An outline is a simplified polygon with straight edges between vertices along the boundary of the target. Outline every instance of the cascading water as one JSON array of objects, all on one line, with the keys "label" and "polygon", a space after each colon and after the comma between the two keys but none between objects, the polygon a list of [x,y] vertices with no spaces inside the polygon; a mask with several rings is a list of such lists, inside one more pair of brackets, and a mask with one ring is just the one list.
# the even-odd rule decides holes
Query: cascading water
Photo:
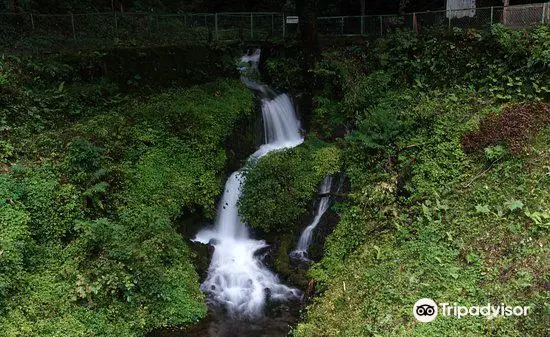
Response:
[{"label": "cascading water", "polygon": [[[204,243],[209,243],[215,247],[206,279],[201,286],[202,290],[208,293],[211,300],[226,307],[229,314],[248,317],[257,316],[261,314],[267,297],[274,300],[282,300],[300,297],[300,291],[281,284],[277,276],[269,270],[265,266],[255,255],[256,251],[267,246],[265,241],[251,238],[248,230],[239,215],[238,208],[238,203],[241,193],[241,187],[245,178],[241,171],[237,171],[230,176],[226,183],[222,199],[219,205],[214,228],[200,231],[194,240]],[[296,146],[302,143],[303,139],[300,134],[300,125],[295,113],[293,105],[288,95],[282,94],[270,99],[266,93],[274,93],[270,90],[258,89],[267,87],[243,77],[243,81],[250,89],[258,91],[264,95],[261,101],[261,106],[264,124],[265,142],[249,159],[255,160],[272,151]],[[242,61],[252,63],[252,69],[256,69],[260,54],[257,50],[253,55],[243,57]]]},{"label": "cascading water", "polygon": [[291,257],[298,258],[304,260],[308,260],[307,256],[307,252],[312,240],[313,232],[319,223],[321,218],[326,211],[329,207],[330,203],[330,196],[326,194],[331,193],[331,188],[333,179],[332,176],[327,176],[324,180],[320,186],[318,193],[322,196],[317,205],[316,213],[314,218],[310,225],[305,228],[300,237],[297,244],[296,249],[291,252]]},{"label": "cascading water", "polygon": [[251,55],[245,55],[241,57],[241,63],[244,65],[240,67],[240,71],[242,75],[240,80],[250,89],[258,92],[264,97],[269,98],[273,98],[277,96],[274,91],[265,84],[259,83],[245,76],[251,74],[258,74],[259,70],[258,67],[260,59],[261,53],[260,49],[256,49]]},{"label": "cascading water", "polygon": [[252,54],[243,55],[241,58],[241,61],[244,65],[240,69],[241,73],[243,73],[250,69],[250,70],[258,72],[258,67],[261,55],[261,49],[257,49],[256,48]]}]

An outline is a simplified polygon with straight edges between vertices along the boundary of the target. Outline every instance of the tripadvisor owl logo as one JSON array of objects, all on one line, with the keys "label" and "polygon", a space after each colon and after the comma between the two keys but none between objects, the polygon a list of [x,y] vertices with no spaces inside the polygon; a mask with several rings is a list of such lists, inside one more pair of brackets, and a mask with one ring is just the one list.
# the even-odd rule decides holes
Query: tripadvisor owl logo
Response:
[{"label": "tripadvisor owl logo", "polygon": [[421,322],[431,322],[437,317],[438,313],[438,307],[436,303],[432,299],[426,298],[422,298],[415,303],[413,307],[413,314],[416,319]]},{"label": "tripadvisor owl logo", "polygon": [[440,303],[439,306],[442,306],[438,312],[438,305],[434,300],[427,298],[422,298],[415,303],[413,307],[413,314],[416,319],[421,322],[432,322],[438,315],[454,317],[460,319],[467,316],[483,316],[489,319],[501,316],[501,317],[518,316],[526,316],[531,308],[528,306],[509,306],[502,303],[499,305],[493,305],[490,303],[482,306],[476,305],[467,306],[459,305],[456,303]]}]

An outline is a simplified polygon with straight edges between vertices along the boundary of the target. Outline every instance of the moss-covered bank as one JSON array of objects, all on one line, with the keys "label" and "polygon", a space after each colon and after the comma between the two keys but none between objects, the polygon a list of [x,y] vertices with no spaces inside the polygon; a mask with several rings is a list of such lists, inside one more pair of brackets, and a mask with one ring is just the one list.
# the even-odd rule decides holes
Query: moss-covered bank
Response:
[{"label": "moss-covered bank", "polygon": [[225,178],[227,155],[223,145],[241,119],[249,119],[253,112],[253,96],[237,79],[226,79],[182,89],[172,89],[150,96],[128,95],[107,78],[87,79],[72,71],[73,65],[44,59],[8,57],[1,60],[0,101],[0,126],[3,131],[0,140],[0,302],[0,336],[139,336],[154,328],[170,325],[187,326],[200,320],[206,313],[206,306],[191,259],[193,253],[174,228],[173,221],[182,213],[198,213],[208,219],[215,214],[215,202]]},{"label": "moss-covered bank", "polygon": [[[549,106],[538,102],[548,100],[550,73],[547,49],[550,42],[548,26],[538,27],[528,31],[514,31],[496,25],[491,32],[435,30],[421,35],[410,32],[399,32],[371,43],[335,49],[327,48],[314,69],[315,78],[311,88],[315,95],[310,131],[340,149],[343,168],[351,184],[346,200],[333,207],[340,215],[340,221],[325,243],[323,259],[309,271],[317,296],[294,331],[295,336],[359,336],[382,335],[415,336],[477,336],[481,335],[544,336],[548,325],[547,286],[550,273],[544,261],[548,260],[548,223],[550,219],[548,180]],[[431,323],[421,324],[412,315],[413,304],[423,297],[463,305],[501,304],[530,306],[531,313],[523,318],[439,317]],[[298,67],[295,60],[283,57],[268,61],[267,68],[279,83],[299,83],[299,72],[284,72]],[[288,230],[297,230],[295,222]]]}]

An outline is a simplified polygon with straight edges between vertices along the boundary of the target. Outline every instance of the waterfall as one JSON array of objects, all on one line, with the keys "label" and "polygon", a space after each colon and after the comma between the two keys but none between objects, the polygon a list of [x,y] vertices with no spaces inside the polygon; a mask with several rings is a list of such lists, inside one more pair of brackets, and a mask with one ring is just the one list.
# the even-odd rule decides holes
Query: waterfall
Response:
[{"label": "waterfall", "polygon": [[319,223],[321,218],[326,211],[329,207],[330,203],[330,196],[326,194],[331,193],[332,180],[332,176],[327,176],[322,183],[319,188],[319,192],[318,193],[322,196],[317,205],[316,212],[314,218],[311,223],[304,230],[301,235],[299,239],[295,250],[291,252],[290,256],[304,260],[308,260],[307,255],[307,251],[311,243],[314,229],[316,228]]},{"label": "waterfall", "polygon": [[241,62],[245,65],[240,68],[241,73],[245,73],[246,71],[250,69],[253,71],[258,71],[258,66],[260,61],[261,53],[261,49],[257,48],[259,49],[255,49],[253,53],[244,55],[241,58]]},{"label": "waterfall", "polygon": [[[218,208],[214,229],[204,229],[197,234],[194,240],[204,243],[209,243],[215,247],[206,278],[200,288],[207,293],[210,301],[225,307],[230,315],[238,316],[253,317],[261,314],[267,298],[274,300],[281,300],[299,298],[301,291],[281,284],[277,276],[268,269],[255,255],[258,250],[267,246],[266,241],[251,238],[248,229],[239,216],[238,207],[238,202],[241,195],[241,187],[244,181],[245,177],[240,170],[231,175],[227,180],[222,198]],[[296,146],[302,143],[303,139],[300,134],[300,124],[296,116],[292,102],[289,96],[285,94],[279,95],[272,99],[265,97],[265,93],[271,90],[258,90],[262,85],[243,77],[243,82],[252,90],[256,90],[264,94],[261,103],[262,114],[264,123],[265,142],[249,159],[256,160],[272,151]],[[250,62],[253,69],[257,69],[257,63],[259,59],[259,50],[252,55],[243,57],[243,61]]]}]

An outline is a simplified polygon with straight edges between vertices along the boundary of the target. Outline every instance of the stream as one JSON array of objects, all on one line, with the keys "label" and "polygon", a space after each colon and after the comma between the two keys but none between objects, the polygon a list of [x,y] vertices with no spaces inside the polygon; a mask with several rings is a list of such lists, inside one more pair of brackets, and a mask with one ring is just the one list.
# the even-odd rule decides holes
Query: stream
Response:
[{"label": "stream", "polygon": [[[302,291],[282,283],[277,275],[263,263],[260,251],[268,246],[265,241],[253,237],[248,228],[239,215],[238,205],[241,194],[241,188],[246,178],[241,168],[230,175],[226,182],[221,200],[218,205],[216,220],[213,225],[200,230],[192,241],[203,243],[213,247],[213,252],[205,279],[200,288],[205,292],[209,310],[207,318],[191,328],[181,330],[175,327],[153,331],[147,337],[230,337],[237,336],[280,337],[287,336],[291,327],[297,323],[302,299]],[[264,137],[264,142],[247,160],[247,165],[254,165],[256,161],[270,152],[299,146],[304,140],[300,133],[300,123],[297,118],[292,100],[286,93],[277,94],[268,86],[246,77],[249,72],[257,73],[261,50],[257,49],[251,54],[243,56],[241,60],[246,67],[241,68],[242,82],[260,97]],[[330,204],[330,196],[324,195],[319,201],[314,219],[310,225],[305,228],[292,254],[307,261],[307,251],[312,239],[312,233]],[[319,194],[327,194],[331,191],[332,177],[328,176],[319,188]]]}]

